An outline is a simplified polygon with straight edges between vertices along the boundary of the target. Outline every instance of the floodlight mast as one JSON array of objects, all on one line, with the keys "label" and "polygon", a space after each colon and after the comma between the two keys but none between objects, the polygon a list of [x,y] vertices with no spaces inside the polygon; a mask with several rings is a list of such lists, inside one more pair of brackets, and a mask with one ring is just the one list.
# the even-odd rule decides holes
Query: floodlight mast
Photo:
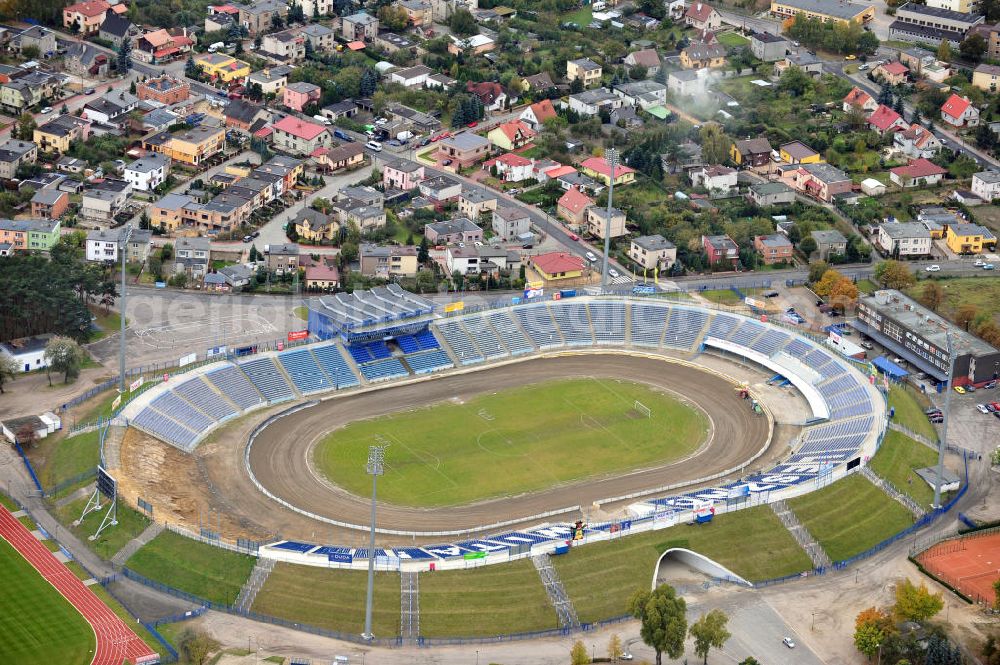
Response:
[{"label": "floodlight mast", "polygon": [[370,543],[368,554],[368,568],[367,591],[365,618],[365,628],[362,636],[367,640],[372,640],[374,637],[372,629],[374,575],[375,544],[376,528],[376,512],[377,478],[384,473],[385,445],[371,445],[369,451],[366,472],[372,476],[372,484]]},{"label": "floodlight mast", "polygon": [[604,234],[604,239],[603,266],[601,284],[601,292],[606,294],[610,267],[610,242],[613,193],[616,167],[618,163],[618,151],[614,148],[609,148],[605,153],[605,159],[610,169],[609,189]]}]

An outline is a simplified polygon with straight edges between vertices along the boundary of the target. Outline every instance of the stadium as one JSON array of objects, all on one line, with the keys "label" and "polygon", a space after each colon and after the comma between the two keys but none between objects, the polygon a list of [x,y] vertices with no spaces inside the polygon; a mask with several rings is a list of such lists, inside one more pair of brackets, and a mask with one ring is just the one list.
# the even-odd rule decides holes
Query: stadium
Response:
[{"label": "stadium", "polygon": [[[274,609],[265,580],[281,575],[287,590],[310,588],[328,568],[355,582],[372,557],[385,585],[428,585],[448,574],[427,571],[476,570],[455,583],[454,593],[482,594],[483,575],[518,575],[572,545],[570,557],[551,557],[573,599],[582,596],[562,559],[622,555],[691,523],[715,521],[714,545],[699,549],[700,530],[644,559],[637,578],[655,579],[662,553],[675,550],[707,575],[742,584],[819,569],[831,561],[811,561],[787,532],[742,562],[718,550],[782,527],[767,505],[823,489],[859,469],[876,451],[885,431],[887,402],[867,372],[812,337],[755,316],[658,297],[598,296],[511,299],[474,311],[453,303],[442,311],[431,301],[391,286],[309,301],[308,338],[274,349],[234,348],[195,369],[169,377],[130,402],[121,413],[130,425],[121,441],[108,442],[102,456],[118,482],[120,500],[165,523],[178,534],[258,557],[240,595],[220,600],[257,613]],[[406,626],[397,588],[375,635],[390,638],[503,634],[539,628],[567,629],[620,616],[625,606],[577,603],[578,616],[557,611],[540,623],[490,620],[493,626]],[[369,446],[385,447],[385,474],[379,478],[376,550],[368,549],[372,478],[364,472]],[[348,633],[354,622],[331,625]]]}]

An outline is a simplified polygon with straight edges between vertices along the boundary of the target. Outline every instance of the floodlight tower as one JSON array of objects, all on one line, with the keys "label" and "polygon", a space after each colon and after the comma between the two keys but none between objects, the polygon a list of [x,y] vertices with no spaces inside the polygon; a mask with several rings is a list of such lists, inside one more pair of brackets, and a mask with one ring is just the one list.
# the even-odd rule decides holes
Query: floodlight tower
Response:
[{"label": "floodlight tower", "polygon": [[370,544],[368,552],[368,569],[367,592],[365,619],[365,628],[363,636],[366,640],[372,640],[374,636],[372,630],[375,544],[376,526],[376,504],[377,478],[384,473],[385,445],[374,445],[369,447],[369,453],[366,468],[367,473],[372,476],[371,522],[370,537]]},{"label": "floodlight tower", "polygon": [[130,224],[122,227],[120,238],[121,268],[120,320],[119,378],[119,394],[123,396],[126,388],[125,366],[126,350],[126,338],[125,334],[126,324],[126,261],[128,250],[128,244],[132,236],[133,228]]},{"label": "floodlight tower", "polygon": [[603,267],[601,283],[601,293],[606,292],[610,265],[609,261],[612,209],[613,191],[615,179],[615,171],[618,160],[618,151],[614,148],[609,148],[605,153],[605,159],[610,169],[609,192],[605,223],[604,244]]},{"label": "floodlight tower", "polygon": [[946,381],[945,400],[940,439],[938,446],[938,457],[934,498],[932,508],[936,509],[940,507],[941,486],[943,482],[943,472],[944,452],[947,445],[947,429],[950,418],[950,406],[954,368],[954,352],[950,329],[945,329],[946,347],[949,360],[947,381]]}]

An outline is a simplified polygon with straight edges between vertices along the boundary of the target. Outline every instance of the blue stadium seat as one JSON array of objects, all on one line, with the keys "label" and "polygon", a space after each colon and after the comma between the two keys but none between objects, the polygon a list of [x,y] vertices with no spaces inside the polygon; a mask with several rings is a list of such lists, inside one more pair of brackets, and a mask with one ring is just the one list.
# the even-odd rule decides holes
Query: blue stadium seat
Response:
[{"label": "blue stadium seat", "polygon": [[633,302],[631,306],[631,343],[637,345],[655,347],[659,346],[670,310],[668,307],[660,305],[649,305]]},{"label": "blue stadium seat", "polygon": [[279,402],[294,398],[294,393],[271,357],[262,357],[239,364],[241,368],[256,387],[269,402]]},{"label": "blue stadium seat", "polygon": [[594,345],[594,338],[588,313],[586,303],[578,302],[570,302],[563,304],[558,304],[552,308],[552,314],[565,340],[568,345]]},{"label": "blue stadium seat", "polygon": [[530,352],[534,350],[533,344],[525,335],[524,329],[513,320],[509,311],[490,312],[486,317],[497,333],[511,351],[512,355],[516,355]]},{"label": "blue stadium seat", "polygon": [[613,343],[622,344],[625,340],[625,302],[601,302],[597,301],[589,303],[589,311],[592,324],[595,342],[599,344],[604,343]]},{"label": "blue stadium seat", "polygon": [[196,377],[173,387],[174,391],[189,402],[216,420],[220,420],[236,414],[237,410],[210,387],[202,377]]},{"label": "blue stadium seat", "polygon": [[242,409],[249,409],[263,402],[260,392],[252,385],[245,374],[234,366],[230,365],[208,373],[204,377],[214,385],[218,390]]},{"label": "blue stadium seat", "polygon": [[360,367],[362,373],[369,382],[381,381],[410,375],[409,374],[398,358],[390,358],[367,363]]},{"label": "blue stadium seat", "polygon": [[446,352],[441,349],[426,351],[406,355],[405,359],[415,374],[423,374],[454,367],[454,364],[449,357]]},{"label": "blue stadium seat", "polygon": [[464,318],[465,327],[479,349],[486,358],[491,359],[503,357],[509,355],[496,332],[482,316],[473,315]]},{"label": "blue stadium seat", "polygon": [[681,349],[690,349],[698,338],[707,320],[707,312],[681,307],[674,307],[668,320],[662,343],[666,347],[673,347]]},{"label": "blue stadium seat", "polygon": [[466,365],[483,362],[484,358],[465,329],[458,320],[446,320],[437,322],[436,326],[449,345],[461,364]]},{"label": "blue stadium seat", "polygon": [[308,348],[279,353],[278,359],[299,391],[304,394],[329,389],[333,386],[329,378],[317,363],[313,355]]},{"label": "blue stadium seat", "polygon": [[360,380],[352,371],[341,353],[335,344],[326,344],[312,347],[312,351],[320,365],[334,381],[334,387],[341,388],[356,386],[360,384]]}]

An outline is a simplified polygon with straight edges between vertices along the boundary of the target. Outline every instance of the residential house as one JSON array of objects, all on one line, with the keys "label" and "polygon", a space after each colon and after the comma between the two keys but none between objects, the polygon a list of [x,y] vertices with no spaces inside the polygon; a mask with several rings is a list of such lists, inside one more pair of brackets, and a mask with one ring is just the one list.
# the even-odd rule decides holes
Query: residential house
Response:
[{"label": "residential house", "polygon": [[452,160],[454,168],[466,168],[482,160],[489,154],[490,142],[485,138],[470,132],[462,132],[453,136],[438,141],[437,157],[442,160]]},{"label": "residential house", "polygon": [[206,77],[213,82],[218,81],[225,83],[241,83],[252,73],[250,65],[229,55],[218,53],[203,53],[194,57],[195,66],[203,71]]},{"label": "residential house", "polygon": [[400,7],[406,12],[408,25],[415,26],[430,25],[433,21],[433,9],[431,3],[426,0],[398,0],[396,6]]},{"label": "residential house", "polygon": [[628,234],[626,227],[626,216],[624,212],[616,208],[608,209],[602,206],[592,206],[585,209],[586,230],[588,234],[602,240],[608,235],[614,239]]},{"label": "residential house", "polygon": [[250,133],[252,129],[259,128],[260,123],[270,121],[271,115],[267,109],[261,106],[242,99],[234,99],[224,109],[225,124],[226,128],[238,130],[244,133]]},{"label": "residential house", "polygon": [[486,112],[490,112],[499,111],[507,106],[509,98],[501,85],[495,82],[485,82],[475,83],[469,80],[466,85],[466,91],[480,99]]},{"label": "residential house", "polygon": [[600,85],[603,72],[602,66],[589,58],[582,58],[574,60],[569,60],[566,64],[566,77],[569,82],[580,80],[584,88],[588,88]]},{"label": "residential house", "polygon": [[973,193],[981,199],[988,202],[994,199],[1000,198],[1000,171],[988,170],[974,174],[972,177],[971,189]]},{"label": "residential house", "polygon": [[622,98],[604,88],[589,90],[579,93],[570,95],[568,105],[570,109],[583,116],[595,116],[604,111],[610,115],[611,111],[621,107],[623,103]]},{"label": "residential house", "polygon": [[758,206],[763,207],[793,203],[796,197],[795,190],[790,187],[786,184],[781,182],[766,182],[751,185],[749,190],[748,197],[751,200]]},{"label": "residential house", "polygon": [[[238,11],[239,24],[247,29],[251,37],[266,32],[273,28],[275,16],[280,16],[283,20],[287,18],[288,6],[283,0],[259,0],[250,4],[231,3]],[[307,12],[307,16],[312,15]]]},{"label": "residential house", "polygon": [[186,79],[181,79],[166,74],[139,82],[136,89],[136,96],[139,101],[152,100],[168,106],[180,103],[188,99],[191,93],[190,84]]},{"label": "residential house", "polygon": [[435,71],[424,65],[418,65],[413,67],[402,69],[392,72],[389,76],[390,82],[399,84],[408,88],[417,88],[424,87],[428,78]]},{"label": "residential house", "polygon": [[66,211],[69,205],[69,193],[55,189],[48,188],[37,191],[31,199],[31,214],[33,218],[54,220],[60,218]]},{"label": "residential house", "polygon": [[424,231],[424,237],[431,243],[437,245],[456,244],[460,243],[471,244],[483,241],[483,230],[470,220],[463,217],[458,217],[450,220],[425,224]]},{"label": "residential house", "polygon": [[693,96],[701,93],[705,88],[705,82],[700,70],[690,69],[692,70],[681,70],[669,72],[667,84],[668,90],[677,96]]},{"label": "residential house", "polygon": [[[591,157],[581,162],[580,167],[583,173],[602,182],[607,186],[611,184],[611,168],[606,160],[600,157]],[[634,169],[621,164],[617,164],[614,169],[614,184],[619,186],[628,184],[634,182],[636,173]]]},{"label": "residential house", "polygon": [[933,186],[939,183],[948,171],[925,158],[919,158],[912,161],[907,165],[890,169],[890,181],[904,188]]},{"label": "residential house", "polygon": [[360,144],[351,142],[331,147],[320,147],[313,151],[310,156],[320,169],[329,172],[333,172],[345,169],[352,169],[364,164],[365,158],[364,148]]},{"label": "residential house", "polygon": [[792,45],[786,38],[767,32],[753,32],[750,37],[750,49],[754,57],[765,62],[775,62],[784,58],[788,52]]},{"label": "residential house", "polygon": [[784,162],[790,164],[817,163],[824,161],[819,153],[803,143],[799,141],[794,141],[780,146],[779,151],[780,159]]},{"label": "residential house", "polygon": [[341,226],[336,219],[309,207],[301,209],[292,220],[296,233],[301,240],[312,242],[319,242],[323,240],[334,240]]},{"label": "residential house", "polygon": [[910,69],[898,61],[891,61],[877,66],[872,71],[872,75],[884,84],[896,86],[903,85],[907,82]]},{"label": "residential house", "polygon": [[133,24],[127,17],[118,15],[114,13],[108,13],[105,18],[99,29],[99,38],[109,42],[114,45],[115,49],[120,48],[123,41],[132,39],[140,34],[141,30]]},{"label": "residential house", "polygon": [[89,137],[91,121],[71,115],[60,115],[40,126],[35,128],[33,132],[33,142],[38,145],[40,152],[53,152],[61,155],[69,150],[70,144],[74,141],[85,141]]},{"label": "residential house", "polygon": [[722,26],[722,16],[718,11],[706,3],[697,0],[689,5],[684,15],[684,23],[698,30],[716,30]]},{"label": "residential house", "polygon": [[907,129],[908,125],[899,113],[885,105],[879,105],[873,113],[868,118],[867,123],[870,128],[882,135],[888,132]]},{"label": "residential house", "polygon": [[63,61],[66,72],[78,77],[92,79],[102,79],[107,78],[111,64],[109,56],[94,46],[85,42],[75,42],[67,46]]},{"label": "residential house", "polygon": [[530,92],[545,93],[556,87],[550,75],[546,71],[538,74],[527,76],[522,78],[522,91],[526,93]]},{"label": "residential house", "polygon": [[201,280],[208,271],[208,266],[210,262],[210,239],[201,237],[186,237],[175,240],[175,274],[185,274],[190,278]]},{"label": "residential house", "polygon": [[1000,87],[1000,66],[985,64],[980,64],[975,69],[973,73],[972,82],[973,86],[990,93],[996,93]]},{"label": "residential house", "polygon": [[834,229],[829,230],[815,230],[811,232],[811,236],[816,243],[818,249],[813,254],[823,261],[829,260],[831,255],[845,256],[847,249],[847,240],[842,233]]},{"label": "residential house", "polygon": [[342,38],[349,42],[354,41],[370,42],[374,40],[378,33],[379,23],[378,19],[364,12],[357,12],[357,13],[342,17],[340,21],[340,31]]},{"label": "residential house", "polygon": [[893,138],[893,145],[904,154],[912,159],[925,158],[931,158],[941,149],[942,145],[939,139],[929,130],[920,124],[913,123],[908,130],[895,132]]},{"label": "residential house", "polygon": [[42,105],[45,100],[56,97],[63,84],[63,77],[38,69],[20,69],[13,72],[13,76],[8,75],[0,79],[0,105],[6,110],[13,114],[20,114],[30,107]]},{"label": "residential house", "polygon": [[702,187],[712,195],[721,196],[727,196],[731,190],[737,188],[737,169],[719,165],[713,165],[692,169],[688,174],[692,184],[696,187]]},{"label": "residential house", "polygon": [[313,49],[318,52],[326,52],[335,48],[336,42],[336,32],[328,27],[319,23],[312,23],[296,29],[298,34],[311,44]]},{"label": "residential house", "polygon": [[145,33],[138,39],[132,52],[135,59],[150,64],[157,64],[175,60],[190,52],[194,42],[192,38],[187,36],[185,28],[178,32],[171,32],[165,29],[160,29]]},{"label": "residential house", "polygon": [[318,148],[332,145],[333,141],[331,133],[324,125],[302,120],[293,116],[287,116],[272,125],[274,136],[273,144],[277,148],[297,155],[309,155]]},{"label": "residential house", "polygon": [[55,245],[60,236],[61,222],[57,220],[38,219],[34,220],[18,220],[0,219],[0,243],[8,245],[8,253],[14,251],[48,251]]},{"label": "residential house", "polygon": [[286,85],[283,89],[282,100],[283,106],[302,113],[305,107],[316,104],[320,101],[322,94],[322,90],[319,86],[305,82],[297,82]]},{"label": "residential house", "polygon": [[654,270],[665,271],[670,269],[676,261],[677,249],[673,243],[665,239],[662,235],[655,235],[641,236],[631,239],[628,254],[629,258],[645,270]]},{"label": "residential house", "polygon": [[867,92],[855,86],[843,100],[843,109],[845,113],[850,111],[854,107],[864,112],[869,113],[875,111],[879,106],[878,102]]},{"label": "residential house", "polygon": [[330,291],[339,288],[340,284],[340,278],[339,271],[336,265],[327,263],[318,263],[306,267],[304,278],[305,286],[308,291]]},{"label": "residential house", "polygon": [[46,28],[39,25],[35,25],[22,31],[11,42],[11,47],[19,53],[23,54],[23,50],[28,47],[33,47],[37,48],[40,55],[44,56],[57,50],[57,40],[54,32]]},{"label": "residential house", "polygon": [[161,154],[152,154],[126,165],[123,171],[123,178],[131,184],[132,188],[137,191],[152,191],[164,183],[169,175],[170,167],[170,158]]},{"label": "residential house", "polygon": [[[118,253],[122,245],[122,234],[124,227],[112,230],[99,230],[88,232],[86,240],[86,255],[88,261],[120,261],[122,256]],[[124,249],[126,262],[141,264],[147,260],[152,246],[152,231],[133,228]]]},{"label": "residential house", "polygon": [[263,56],[282,63],[295,64],[305,59],[307,38],[295,28],[264,34],[261,44],[261,49],[257,52]]},{"label": "residential house", "polygon": [[260,86],[260,92],[264,95],[273,95],[280,98],[285,85],[287,85],[288,75],[292,71],[292,67],[287,65],[281,65],[267,68],[253,72],[246,78],[246,87],[256,86]]},{"label": "residential house", "polygon": [[334,103],[327,106],[323,107],[320,113],[322,115],[334,123],[341,118],[349,118],[353,117],[357,114],[359,109],[356,103],[349,99]]},{"label": "residential house", "polygon": [[497,208],[497,196],[485,190],[469,188],[465,188],[460,195],[458,201],[458,210],[459,214],[472,220],[477,220],[483,215],[488,212],[492,213]]},{"label": "residential house", "polygon": [[447,50],[453,55],[464,55],[468,57],[479,55],[492,51],[496,46],[495,40],[488,36],[483,34],[478,34],[465,38],[459,38],[451,35]]},{"label": "residential house", "polygon": [[571,225],[577,228],[581,228],[584,224],[586,220],[585,216],[587,209],[594,205],[595,201],[583,193],[575,187],[571,187],[560,198],[557,202],[557,215]]},{"label": "residential house", "polygon": [[546,99],[529,105],[517,118],[533,130],[540,131],[546,119],[557,117],[557,114],[551,100]]},{"label": "residential house", "polygon": [[753,245],[756,251],[761,257],[765,265],[770,265],[783,262],[791,262],[793,259],[793,244],[785,235],[778,233],[754,236]]},{"label": "residential house", "polygon": [[717,68],[725,66],[727,53],[726,48],[720,44],[707,44],[699,42],[694,42],[680,52],[680,65],[685,69],[694,69]]},{"label": "residential house", "polygon": [[534,177],[533,161],[514,153],[506,153],[498,157],[487,161],[483,163],[483,168],[495,173],[497,177],[506,182],[520,182]]},{"label": "residential house", "polygon": [[421,195],[432,202],[436,205],[450,203],[457,200],[462,191],[462,185],[461,181],[444,175],[422,180],[419,184],[418,188]]},{"label": "residential house", "polygon": [[968,98],[962,97],[953,92],[951,95],[941,107],[941,119],[953,127],[973,127],[979,124],[980,111],[971,102]]},{"label": "residential house", "polygon": [[853,187],[853,181],[846,173],[826,163],[816,163],[814,164],[802,164],[790,169],[782,175],[782,179],[799,191],[815,197],[824,202],[830,202],[836,194],[850,193]]},{"label": "residential house", "polygon": [[449,274],[458,273],[462,275],[478,275],[481,271],[481,258],[479,248],[474,246],[464,247],[451,246],[447,248],[445,255],[445,265]]},{"label": "residential house", "polygon": [[0,179],[8,180],[15,178],[19,167],[23,164],[32,164],[37,160],[38,152],[38,145],[33,142],[9,139],[0,146]]},{"label": "residential house", "polygon": [[440,73],[429,75],[425,83],[425,87],[429,89],[434,89],[446,92],[454,89],[458,82],[457,80],[447,75]]},{"label": "residential house", "polygon": [[551,252],[542,254],[534,255],[530,258],[531,268],[536,275],[546,283],[554,283],[565,282],[569,280],[577,280],[583,277],[585,265],[582,257],[565,252]]},{"label": "residential house", "polygon": [[385,164],[382,176],[383,188],[387,190],[393,188],[405,191],[409,191],[416,188],[425,175],[423,166],[417,163],[406,160],[398,159]]},{"label": "residential house", "polygon": [[499,125],[490,131],[487,136],[491,143],[498,148],[505,151],[513,151],[527,146],[536,135],[536,132],[529,127],[526,123],[519,120],[514,120]]},{"label": "residential house", "polygon": [[647,48],[630,53],[624,58],[623,63],[631,69],[638,67],[645,68],[648,77],[652,77],[657,74],[662,65],[659,54],[655,48]]},{"label": "residential house", "polygon": [[103,0],[86,0],[68,6],[63,9],[63,26],[73,33],[85,36],[98,34],[110,8],[109,4]]},{"label": "residential house", "polygon": [[789,53],[775,64],[774,69],[775,75],[780,77],[787,70],[792,67],[795,67],[807,74],[814,77],[819,77],[823,71],[823,61],[818,57],[804,50],[794,51]]},{"label": "residential house", "polygon": [[892,257],[900,257],[927,256],[931,254],[932,244],[930,233],[924,224],[917,222],[901,223],[896,222],[880,224],[877,239],[879,246]]},{"label": "residential house", "polygon": [[730,147],[730,158],[738,167],[767,170],[770,168],[772,148],[766,136],[757,138],[736,140]]},{"label": "residential house", "polygon": [[360,271],[363,276],[370,277],[378,277],[386,279],[396,276],[410,277],[416,275],[419,269],[418,256],[419,251],[417,247],[411,246],[381,246],[373,244],[363,243],[359,247]]},{"label": "residential house", "polygon": [[531,222],[527,213],[520,208],[500,205],[493,213],[492,220],[492,228],[495,234],[502,240],[506,242],[514,241],[520,235],[530,232]]},{"label": "residential house", "polygon": [[713,266],[724,264],[729,264],[730,267],[735,267],[739,261],[739,246],[727,235],[721,235],[709,236],[703,235],[701,238],[703,249],[707,255],[709,264]]},{"label": "residential house", "polygon": [[222,152],[225,146],[225,130],[220,127],[214,127],[206,125],[202,125],[175,133],[164,132],[144,137],[142,141],[143,149],[149,151],[161,153],[175,161],[180,162],[193,166],[198,166],[207,160]]},{"label": "residential house", "polygon": [[623,106],[611,111],[609,120],[611,124],[624,129],[629,129],[644,126],[644,121],[637,114],[635,107],[631,106]]},{"label": "residential house", "polygon": [[264,249],[265,263],[268,270],[274,271],[279,275],[289,272],[295,272],[299,266],[299,245],[292,243],[278,244],[266,245]]},{"label": "residential house", "polygon": [[645,110],[655,106],[666,104],[667,85],[649,79],[640,81],[618,84],[613,87],[613,93],[622,98],[625,104]]},{"label": "residential house", "polygon": [[117,91],[112,90],[97,98],[86,103],[83,108],[81,116],[86,118],[96,123],[107,125],[122,125],[128,122],[128,114],[137,108],[139,103],[138,98],[123,90]]},{"label": "residential house", "polygon": [[107,226],[113,224],[117,215],[125,205],[131,192],[131,187],[127,182],[106,180],[99,184],[83,190],[81,208],[78,216],[81,221],[93,226]]},{"label": "residential house", "polygon": [[976,224],[968,223],[948,224],[945,237],[946,243],[949,249],[957,254],[982,254],[986,245],[989,240],[995,243],[995,239],[987,228]]},{"label": "residential house", "polygon": [[334,4],[333,0],[300,0],[300,4],[306,17],[312,17],[327,16],[332,14],[334,10]]}]

